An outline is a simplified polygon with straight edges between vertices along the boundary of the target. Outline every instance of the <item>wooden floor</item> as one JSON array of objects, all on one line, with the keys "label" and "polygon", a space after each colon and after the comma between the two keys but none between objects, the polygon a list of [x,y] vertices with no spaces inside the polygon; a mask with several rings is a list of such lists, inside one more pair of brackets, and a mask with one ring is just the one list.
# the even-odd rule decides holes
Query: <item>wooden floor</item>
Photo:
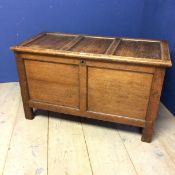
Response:
[{"label": "wooden floor", "polygon": [[86,175],[175,175],[175,119],[162,104],[160,105],[158,119],[155,125],[155,133],[151,144],[140,142],[141,136],[139,128],[126,126],[117,124],[113,124],[86,119],[82,119],[61,114],[38,111],[35,119],[31,121],[25,119],[20,95],[18,83],[2,83],[0,86],[0,175]]}]

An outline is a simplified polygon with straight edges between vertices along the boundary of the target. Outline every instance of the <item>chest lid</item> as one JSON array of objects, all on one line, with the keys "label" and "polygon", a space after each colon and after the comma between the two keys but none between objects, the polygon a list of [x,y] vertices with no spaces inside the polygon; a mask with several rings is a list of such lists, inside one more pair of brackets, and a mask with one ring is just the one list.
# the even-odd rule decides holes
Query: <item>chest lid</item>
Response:
[{"label": "chest lid", "polygon": [[159,40],[137,39],[123,38],[107,37],[93,36],[81,35],[58,33],[41,33],[29,39],[18,45],[11,47],[11,50],[18,52],[28,53],[43,54],[59,56],[73,57],[91,59],[99,60],[103,60],[111,62],[124,62],[138,64],[151,65],[167,67],[171,66],[171,62],[167,42]]}]

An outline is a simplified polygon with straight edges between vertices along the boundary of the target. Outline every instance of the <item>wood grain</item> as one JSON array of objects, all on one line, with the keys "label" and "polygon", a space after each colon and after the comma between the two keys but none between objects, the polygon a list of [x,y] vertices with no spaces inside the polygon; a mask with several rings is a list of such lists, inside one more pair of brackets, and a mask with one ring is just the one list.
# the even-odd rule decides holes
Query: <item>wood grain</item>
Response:
[{"label": "wood grain", "polygon": [[78,76],[79,67],[75,65],[61,64],[56,64],[43,62],[39,62],[26,60],[25,63],[28,80],[29,88],[30,98],[34,100],[42,101],[54,104],[58,104],[64,106],[68,106],[72,107],[79,108],[79,74]]},{"label": "wood grain", "polygon": [[175,123],[175,119],[172,113],[161,103],[160,103],[158,112],[157,123],[156,121],[154,126],[155,134],[155,138],[159,139],[160,142],[163,147],[164,151],[165,149],[167,153],[175,165],[175,140],[174,133],[175,128],[174,127]]},{"label": "wood grain", "polygon": [[139,64],[160,66],[167,67],[171,66],[171,62],[169,57],[168,48],[164,41],[158,40],[123,38],[108,37],[94,36],[81,35],[58,33],[50,33],[46,32],[34,37],[30,40],[25,41],[19,45],[11,47],[12,50],[16,52],[41,54],[62,56],[93,59],[103,60],[111,62],[112,61],[132,63]]},{"label": "wood grain", "polygon": [[43,109],[55,112],[61,112],[65,114],[78,115],[78,116],[119,123],[143,127],[142,141],[150,142],[153,134],[153,125],[156,118],[156,114],[160,99],[161,90],[163,82],[165,68],[171,66],[171,61],[169,55],[168,46],[165,41],[157,40],[131,39],[126,38],[108,37],[80,35],[59,33],[45,33],[29,40],[20,45],[10,48],[15,52],[20,81],[22,96],[26,118],[33,119],[32,108]]},{"label": "wood grain", "polygon": [[47,175],[47,133],[48,123],[47,112],[43,112],[45,113],[41,115],[37,115],[36,119],[32,121],[26,120],[24,118],[24,114],[21,102],[20,105],[16,114],[17,115],[17,119],[12,136],[10,144],[8,148],[8,152],[6,160],[6,163],[4,168],[3,175],[13,175],[14,173],[20,175],[24,175],[38,174]]},{"label": "wood grain", "polygon": [[150,58],[159,59],[161,58],[160,47],[160,42],[150,42],[138,41],[134,41],[122,40],[119,45],[115,53],[115,55],[124,56],[134,57],[143,58]]},{"label": "wood grain", "polygon": [[86,37],[85,37],[79,42],[80,43],[76,45],[72,48],[69,50],[76,52],[92,53],[94,53],[103,54],[109,46],[112,41],[113,40],[107,39],[101,39]]},{"label": "wood grain", "polygon": [[126,124],[134,126],[144,127],[145,125],[145,120],[141,119],[134,118],[123,116],[111,114],[107,114],[98,112],[86,111],[85,112],[75,108],[62,106],[48,103],[44,102],[34,101],[35,100],[30,100],[29,102],[29,106],[32,107],[40,109],[48,110],[49,111],[58,112],[66,114],[71,114],[72,117],[77,116],[85,117],[89,118],[98,119],[96,120],[110,121],[112,122]]},{"label": "wood grain", "polygon": [[80,100],[80,110],[83,111],[87,111],[87,75],[88,77],[87,72],[87,66],[84,65],[80,65],[79,68],[79,75],[80,81],[79,79],[80,85],[80,98],[79,96]]},{"label": "wood grain", "polygon": [[122,116],[128,116],[126,117],[145,119],[147,106],[148,104],[150,91],[152,80],[152,75],[150,74],[138,73],[126,71],[112,70],[97,68],[89,67],[88,70],[88,111],[100,112],[108,114],[116,114]]},{"label": "wood grain", "polygon": [[25,45],[27,47],[40,48],[55,49],[60,49],[64,46],[70,42],[75,38],[74,36],[70,36],[60,35],[55,36],[51,34],[48,34],[44,35],[45,36],[39,38],[31,43],[31,42]]},{"label": "wood grain", "polygon": [[42,49],[37,48],[34,49],[26,47],[22,47],[22,51],[23,50],[21,53],[21,47],[13,47],[15,48],[11,48],[11,50],[15,50],[15,52],[18,56],[22,53],[29,53],[35,55],[42,55],[46,56],[48,55],[56,57],[56,56],[61,57],[74,58],[81,59],[79,58],[83,59],[107,62],[112,63],[122,63],[140,65],[149,66],[164,67],[162,68],[170,67],[172,66],[171,61],[167,59],[164,60],[152,59],[151,60],[146,58],[142,58],[140,59],[132,57],[123,56],[119,56],[102,54],[96,54],[80,52],[64,51],[60,50],[48,49]]},{"label": "wood grain", "polygon": [[161,56],[163,60],[171,60],[170,57],[169,48],[168,47],[168,43],[166,41],[162,41],[161,44]]},{"label": "wood grain", "polygon": [[89,67],[104,68],[106,69],[121,70],[142,73],[152,73],[152,75],[155,71],[155,67],[145,66],[130,64],[132,65],[128,64],[124,64],[120,63],[116,64],[112,63],[108,63],[99,61],[100,62],[94,61],[86,61],[86,65]]},{"label": "wood grain", "polygon": [[[136,170],[139,175],[146,175],[150,174],[159,175],[174,175],[175,165],[172,160],[170,155],[167,152],[167,146],[166,148],[167,143],[164,144],[160,142],[159,138],[157,137],[153,140],[151,144],[144,143],[139,141],[140,135],[138,129],[132,127],[128,127],[124,126],[126,127],[120,127],[118,131],[125,146],[134,165]],[[162,126],[163,124],[164,126],[164,121],[157,121],[160,122]],[[161,131],[156,129],[155,133],[159,133]],[[161,137],[167,137],[162,135]]]},{"label": "wood grain", "polygon": [[48,145],[49,143],[48,152],[48,174],[53,175],[59,174],[60,175],[66,175],[64,174],[73,175],[81,175],[83,174],[88,175],[92,175],[92,173],[88,156],[88,153],[86,149],[86,146],[83,134],[82,129],[81,123],[69,120],[64,120],[63,116],[64,117],[67,118],[70,116],[64,116],[60,114],[51,113],[49,119],[49,136]]},{"label": "wood grain", "polygon": [[2,175],[5,164],[8,151],[11,138],[16,120],[17,114],[16,115],[19,106],[20,98],[20,91],[18,83],[0,83],[0,125],[0,174]]},{"label": "wood grain", "polygon": [[94,122],[92,123],[83,123],[82,125],[89,154],[89,156],[91,163],[94,175],[122,175],[126,174],[133,175],[137,175],[135,168],[132,163],[124,146],[121,141],[121,139],[116,131],[117,130],[109,125],[108,129],[102,125],[98,122]]},{"label": "wood grain", "polygon": [[17,68],[19,79],[20,86],[22,98],[24,110],[25,111],[25,115],[26,119],[30,119],[30,120],[34,118],[33,109],[29,107],[28,103],[30,98],[29,95],[28,83],[27,82],[26,71],[25,66],[24,59],[20,59],[16,58],[16,62]]},{"label": "wood grain", "polygon": [[151,89],[150,99],[148,109],[147,108],[146,122],[145,126],[143,130],[142,141],[152,142],[151,141],[153,130],[153,125],[155,120],[157,116],[158,107],[160,99],[161,92],[164,78],[164,70],[160,69],[156,69],[156,70],[153,77],[153,81]]}]

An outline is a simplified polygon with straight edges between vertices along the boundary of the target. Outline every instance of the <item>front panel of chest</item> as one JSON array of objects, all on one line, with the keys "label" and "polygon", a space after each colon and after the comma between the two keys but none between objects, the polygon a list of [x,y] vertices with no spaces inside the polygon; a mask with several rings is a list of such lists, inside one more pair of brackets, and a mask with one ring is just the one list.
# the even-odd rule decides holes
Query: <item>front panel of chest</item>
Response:
[{"label": "front panel of chest", "polygon": [[36,101],[48,103],[62,106],[75,108],[79,108],[79,66],[74,64],[55,63],[38,61],[26,60],[25,59],[25,63],[27,79],[29,91],[30,99]]},{"label": "front panel of chest", "polygon": [[134,119],[138,119],[145,120],[146,115],[150,97],[152,81],[153,80],[154,68],[138,66],[123,64],[118,63],[118,64],[98,62],[87,62],[87,105],[87,109],[88,113],[103,114],[107,116],[121,116],[130,118]]},{"label": "front panel of chest", "polygon": [[104,63],[95,61],[81,60],[73,64],[69,63],[68,61],[56,62],[25,60],[25,66],[30,99],[31,100],[60,106],[72,108],[80,110],[80,114],[91,114],[92,113],[116,116],[126,117],[145,120],[148,105],[149,101],[154,70],[153,68],[134,66],[123,64]]}]

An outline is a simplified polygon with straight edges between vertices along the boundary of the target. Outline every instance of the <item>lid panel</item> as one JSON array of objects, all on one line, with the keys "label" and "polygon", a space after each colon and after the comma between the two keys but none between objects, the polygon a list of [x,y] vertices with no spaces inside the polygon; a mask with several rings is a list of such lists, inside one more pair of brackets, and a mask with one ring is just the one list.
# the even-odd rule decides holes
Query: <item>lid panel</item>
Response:
[{"label": "lid panel", "polygon": [[41,33],[27,40],[22,43],[10,48],[17,53],[29,53],[42,54],[71,57],[75,57],[79,59],[85,58],[86,59],[103,60],[111,62],[120,62],[148,65],[152,65],[166,67],[170,67],[171,63],[170,56],[168,48],[168,44],[166,41],[146,39],[136,39],[128,38],[92,36],[60,33]]},{"label": "lid panel", "polygon": [[160,42],[154,42],[136,41],[126,40],[122,40],[118,46],[114,54],[114,55],[121,56],[131,57],[142,58],[156,59],[160,59],[161,58],[160,47]]},{"label": "lid panel", "polygon": [[88,37],[84,37],[82,40],[72,47],[69,51],[78,52],[91,53],[100,54],[104,54],[106,50],[107,50],[111,43],[112,43],[113,39],[100,38]]},{"label": "lid panel", "polygon": [[75,36],[67,35],[62,35],[64,34],[57,35],[47,34],[30,43],[25,45],[25,46],[37,48],[53,49],[58,49],[58,50],[60,49],[67,44],[72,40],[76,37]]}]

